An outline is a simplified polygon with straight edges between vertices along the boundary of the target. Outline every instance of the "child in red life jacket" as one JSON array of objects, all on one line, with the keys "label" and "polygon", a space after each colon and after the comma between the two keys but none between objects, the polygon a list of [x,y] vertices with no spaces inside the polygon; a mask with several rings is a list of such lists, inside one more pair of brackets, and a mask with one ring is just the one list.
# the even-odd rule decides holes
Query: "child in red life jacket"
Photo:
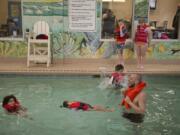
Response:
[{"label": "child in red life jacket", "polygon": [[26,111],[28,110],[24,107],[23,106],[22,107],[20,103],[14,95],[7,95],[9,96],[5,96],[3,100],[2,106],[7,113],[11,114],[15,114],[20,115],[24,117],[27,117]]},{"label": "child in red life jacket", "polygon": [[143,66],[145,59],[145,57],[148,45],[150,44],[151,36],[151,31],[149,26],[145,23],[144,19],[140,19],[139,21],[139,25],[137,27],[135,35],[135,47],[137,55],[137,67],[142,69],[145,67]]},{"label": "child in red life jacket", "polygon": [[119,60],[120,60],[120,64],[123,64],[124,65],[123,50],[124,49],[126,40],[128,37],[127,33],[128,33],[126,26],[123,20],[121,19],[119,20],[118,21],[118,26],[115,30],[115,34],[116,46],[118,50]]},{"label": "child in red life jacket", "polygon": [[115,109],[110,109],[106,107],[106,108],[101,106],[95,105],[97,106],[92,106],[89,104],[78,101],[65,101],[67,100],[63,101],[63,104],[59,107],[63,108],[61,107],[72,109],[78,110],[89,111],[96,111],[109,112],[113,112],[114,110]]},{"label": "child in red life jacket", "polygon": [[111,74],[111,78],[110,79],[109,84],[113,85],[114,88],[122,88],[121,83],[123,81],[124,77],[124,72],[123,74],[124,68],[125,67],[121,64],[119,64],[115,66],[115,71]]}]

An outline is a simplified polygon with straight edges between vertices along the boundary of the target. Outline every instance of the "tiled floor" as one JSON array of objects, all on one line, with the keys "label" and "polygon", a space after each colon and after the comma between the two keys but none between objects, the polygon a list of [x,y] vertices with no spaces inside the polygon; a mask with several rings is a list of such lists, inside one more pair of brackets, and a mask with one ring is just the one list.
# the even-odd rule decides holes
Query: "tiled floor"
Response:
[{"label": "tiled floor", "polygon": [[[54,60],[52,65],[48,68],[47,68],[45,64],[31,64],[31,67],[26,67],[26,59],[24,58],[2,58],[1,56],[0,61],[0,73],[9,73],[30,74],[71,74],[90,75],[99,74],[103,72],[105,73],[109,73],[113,71],[114,70],[114,66],[117,64],[118,60],[116,59],[63,59],[65,60],[58,59]],[[161,60],[157,61],[153,60],[148,60],[143,70],[142,69],[138,69],[135,60],[128,60],[130,61],[126,61],[125,67],[126,71],[130,73],[134,72],[150,74],[159,74],[163,73],[170,74],[180,74],[180,60],[172,60],[169,62],[166,60]]]}]

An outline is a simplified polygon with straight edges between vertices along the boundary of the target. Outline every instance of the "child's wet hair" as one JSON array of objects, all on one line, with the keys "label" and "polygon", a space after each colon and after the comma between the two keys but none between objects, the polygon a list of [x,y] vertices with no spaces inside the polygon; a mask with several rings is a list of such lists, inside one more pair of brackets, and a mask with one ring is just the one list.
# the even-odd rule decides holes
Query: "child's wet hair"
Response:
[{"label": "child's wet hair", "polygon": [[124,70],[124,66],[121,64],[117,64],[115,67],[115,71],[123,71]]},{"label": "child's wet hair", "polygon": [[63,101],[63,105],[62,106],[66,108],[68,107],[68,101]]},{"label": "child's wet hair", "polygon": [[3,100],[2,106],[4,106],[9,103],[10,99],[14,99],[12,100],[17,101],[16,97],[13,95],[7,95],[9,96],[5,96]]}]

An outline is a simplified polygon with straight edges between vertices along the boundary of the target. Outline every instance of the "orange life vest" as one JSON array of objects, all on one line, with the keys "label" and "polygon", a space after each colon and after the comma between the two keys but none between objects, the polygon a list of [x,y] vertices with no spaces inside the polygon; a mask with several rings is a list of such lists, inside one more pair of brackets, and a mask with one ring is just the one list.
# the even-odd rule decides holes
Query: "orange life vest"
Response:
[{"label": "orange life vest", "polygon": [[[146,87],[146,83],[145,82],[141,82],[134,87],[133,88],[129,87],[124,94],[124,97],[128,96],[132,102],[134,99],[143,89],[144,88]],[[125,106],[126,109],[130,109],[131,108],[129,104],[125,101],[125,97],[122,101],[122,105]]]}]

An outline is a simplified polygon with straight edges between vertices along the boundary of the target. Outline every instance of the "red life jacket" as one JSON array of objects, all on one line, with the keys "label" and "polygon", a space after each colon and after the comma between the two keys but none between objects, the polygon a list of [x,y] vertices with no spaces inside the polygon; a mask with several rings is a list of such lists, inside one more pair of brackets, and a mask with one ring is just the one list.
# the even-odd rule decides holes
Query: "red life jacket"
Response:
[{"label": "red life jacket", "polygon": [[118,82],[123,79],[123,75],[119,73],[115,72],[110,75],[113,77],[113,82],[116,81],[114,82]]},{"label": "red life jacket", "polygon": [[148,39],[148,33],[147,29],[148,25],[144,24],[145,25],[139,25],[137,26],[137,30],[135,36],[135,42],[140,42],[147,43]]},{"label": "red life jacket", "polygon": [[[128,38],[127,34],[127,30],[125,26],[122,26],[122,28],[118,27],[115,29],[115,36],[116,42],[120,43],[125,44],[125,40]],[[122,36],[120,33],[121,31],[123,34]]]},{"label": "red life jacket", "polygon": [[71,109],[80,107],[80,102],[72,102],[71,105],[70,103],[68,107],[71,108]]},{"label": "red life jacket", "polygon": [[17,112],[20,108],[20,104],[17,100],[13,103],[15,104],[7,104],[2,107],[7,111],[10,112],[14,113],[12,112]]},{"label": "red life jacket", "polygon": [[73,109],[80,109],[84,111],[86,111],[90,108],[89,107],[87,104],[76,101],[77,102],[71,102],[71,104],[69,104],[68,108]]},{"label": "red life jacket", "polygon": [[[132,102],[134,99],[143,89],[144,88],[146,87],[146,83],[144,82],[140,82],[139,84],[132,88],[128,88],[124,94],[124,97],[128,96]],[[122,105],[124,105],[126,109],[130,109],[131,108],[127,102],[125,101],[125,97],[122,101]]]}]

